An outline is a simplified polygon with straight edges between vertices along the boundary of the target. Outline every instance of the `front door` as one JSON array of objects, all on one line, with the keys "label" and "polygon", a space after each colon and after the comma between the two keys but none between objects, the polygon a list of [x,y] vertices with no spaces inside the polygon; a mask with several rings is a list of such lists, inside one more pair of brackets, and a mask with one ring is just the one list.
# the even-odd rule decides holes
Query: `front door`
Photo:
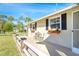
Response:
[{"label": "front door", "polygon": [[73,44],[72,51],[79,54],[79,11],[75,12],[73,14],[73,33],[72,31],[73,35]]}]

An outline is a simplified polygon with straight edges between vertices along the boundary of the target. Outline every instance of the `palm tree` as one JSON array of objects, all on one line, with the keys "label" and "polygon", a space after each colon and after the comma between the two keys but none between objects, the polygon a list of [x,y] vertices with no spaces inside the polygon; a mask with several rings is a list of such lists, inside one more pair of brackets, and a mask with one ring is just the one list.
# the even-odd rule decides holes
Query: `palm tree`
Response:
[{"label": "palm tree", "polygon": [[[27,17],[26,16],[25,21],[27,24],[33,20],[29,17]],[[27,30],[28,32],[28,26],[26,24]]]},{"label": "palm tree", "polygon": [[22,16],[20,16],[18,20],[18,22],[20,22],[23,26],[23,21],[25,21],[25,18]]},{"label": "palm tree", "polygon": [[19,20],[18,23],[17,22],[16,27],[19,31],[19,32],[22,31],[23,25]]},{"label": "palm tree", "polygon": [[7,18],[7,16],[5,15],[0,15],[0,18]]},{"label": "palm tree", "polygon": [[20,16],[19,19],[19,21],[25,20],[26,19],[22,16]]},{"label": "palm tree", "polygon": [[25,21],[25,18],[22,16],[21,15],[18,19],[18,23],[17,23],[16,27],[20,32],[23,28],[23,21]]},{"label": "palm tree", "polygon": [[26,17],[25,22],[29,23],[29,22],[33,20],[29,17]]},{"label": "palm tree", "polygon": [[10,16],[6,19],[9,19],[7,20],[12,22],[14,19],[14,17],[13,16]]},{"label": "palm tree", "polygon": [[3,32],[4,31],[3,27],[5,22],[6,22],[7,16],[5,15],[0,15],[0,32]]},{"label": "palm tree", "polygon": [[22,21],[29,23],[28,22],[32,21],[33,20],[29,17],[25,17],[21,16],[19,18],[20,23]]}]

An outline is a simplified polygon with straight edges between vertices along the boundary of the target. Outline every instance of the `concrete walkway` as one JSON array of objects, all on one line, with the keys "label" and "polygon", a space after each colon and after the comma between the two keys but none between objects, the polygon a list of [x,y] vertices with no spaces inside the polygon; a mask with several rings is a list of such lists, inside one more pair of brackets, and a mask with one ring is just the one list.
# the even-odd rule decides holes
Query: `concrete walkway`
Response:
[{"label": "concrete walkway", "polygon": [[46,55],[51,56],[79,56],[78,54],[73,53],[71,49],[65,47],[52,43],[44,41],[40,42],[38,41],[37,43],[37,41],[30,38],[27,38],[29,39],[25,41],[29,43],[38,49],[39,50],[46,54]]}]

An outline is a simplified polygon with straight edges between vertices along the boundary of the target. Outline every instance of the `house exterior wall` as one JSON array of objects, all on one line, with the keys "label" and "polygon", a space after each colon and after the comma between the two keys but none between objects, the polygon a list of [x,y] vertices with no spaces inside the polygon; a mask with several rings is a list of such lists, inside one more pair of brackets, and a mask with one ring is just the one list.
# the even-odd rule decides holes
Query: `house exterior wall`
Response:
[{"label": "house exterior wall", "polygon": [[[58,44],[69,48],[72,48],[72,11],[66,11],[64,12],[63,12],[56,16],[55,17],[59,16],[64,13],[67,13],[67,30],[61,30],[61,33],[57,35],[53,35],[48,38],[47,40],[52,43]],[[50,17],[51,20],[53,17]]]},{"label": "house exterior wall", "polygon": [[45,20],[40,20],[42,21],[38,21],[37,24],[37,31],[38,31],[42,33],[46,33],[46,24]]},{"label": "house exterior wall", "polygon": [[[45,34],[45,39],[43,39],[49,42],[61,45],[65,47],[72,48],[72,35],[73,23],[72,12],[76,10],[79,10],[79,6],[74,8],[73,8],[69,10],[61,12],[62,13],[56,14],[54,15],[46,18],[46,19],[50,19],[49,20],[53,18],[55,18],[61,16],[61,14],[66,13],[67,13],[67,30],[61,30],[61,33],[56,35],[51,35],[47,34],[46,25],[46,23],[44,19],[37,21],[37,31],[38,31]],[[29,35],[31,35],[32,38],[33,37],[35,36],[32,36],[34,33],[31,33],[29,28]]]}]

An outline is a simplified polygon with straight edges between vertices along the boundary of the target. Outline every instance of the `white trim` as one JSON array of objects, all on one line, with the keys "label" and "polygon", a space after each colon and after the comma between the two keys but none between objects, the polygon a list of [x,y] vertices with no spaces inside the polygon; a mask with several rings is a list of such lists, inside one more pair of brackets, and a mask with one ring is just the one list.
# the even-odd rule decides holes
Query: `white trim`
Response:
[{"label": "white trim", "polygon": [[48,19],[49,23],[48,29],[50,29],[50,19],[49,20]]},{"label": "white trim", "polygon": [[[60,27],[59,30],[61,30],[61,15],[57,17],[55,17],[55,18],[58,18],[59,17],[60,19],[59,19],[60,22],[59,23],[60,23]],[[49,29],[51,24],[50,24],[51,19],[49,19]],[[54,22],[53,24],[55,24]],[[53,18],[54,19],[54,18]]]},{"label": "white trim", "polygon": [[61,29],[62,25],[61,20],[62,22],[61,18],[61,14],[60,17],[60,30],[62,30],[62,27]]},{"label": "white trim", "polygon": [[[72,30],[70,31],[73,31],[73,12],[72,13]],[[72,48],[73,50],[73,32],[72,33],[72,43],[71,41]]]},{"label": "white trim", "polygon": [[[74,41],[73,37],[73,31],[72,33],[72,51],[75,53],[79,54],[79,48],[75,48],[73,45],[73,39]],[[79,11],[79,10],[75,10],[77,11],[73,11],[72,14],[72,23],[74,19],[73,20],[73,15],[74,13]],[[74,30],[79,31],[79,29],[74,29],[72,25],[72,31]]]}]

